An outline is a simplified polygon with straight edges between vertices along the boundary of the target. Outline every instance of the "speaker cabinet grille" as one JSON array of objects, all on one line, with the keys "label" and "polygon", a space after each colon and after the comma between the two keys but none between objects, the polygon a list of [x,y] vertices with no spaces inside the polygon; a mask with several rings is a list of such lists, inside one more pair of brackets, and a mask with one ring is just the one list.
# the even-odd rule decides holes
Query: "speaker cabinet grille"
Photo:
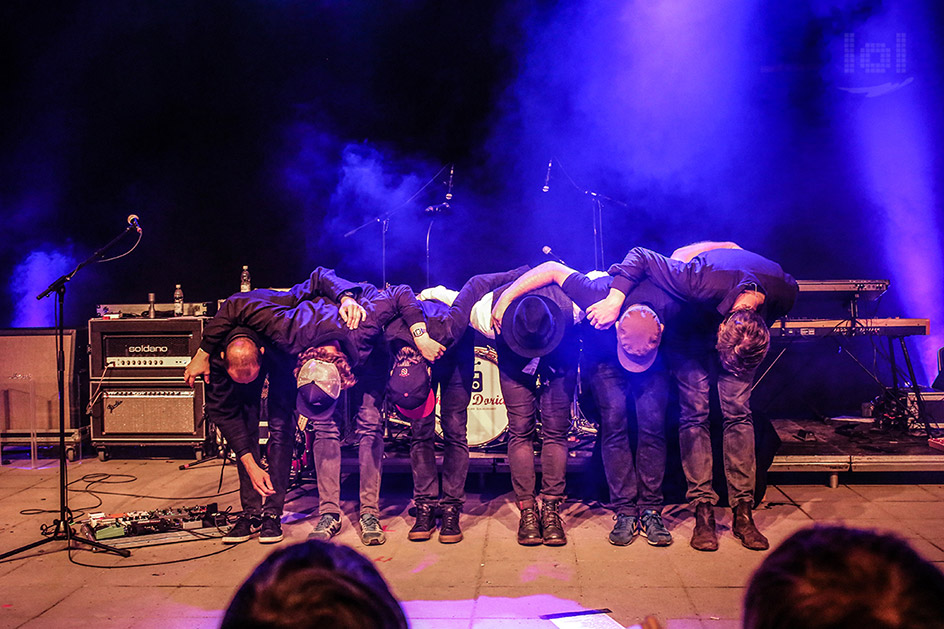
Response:
[{"label": "speaker cabinet grille", "polygon": [[189,435],[194,433],[195,392],[191,390],[127,390],[105,391],[103,397],[102,437],[118,435],[140,434],[161,436],[178,435]]}]

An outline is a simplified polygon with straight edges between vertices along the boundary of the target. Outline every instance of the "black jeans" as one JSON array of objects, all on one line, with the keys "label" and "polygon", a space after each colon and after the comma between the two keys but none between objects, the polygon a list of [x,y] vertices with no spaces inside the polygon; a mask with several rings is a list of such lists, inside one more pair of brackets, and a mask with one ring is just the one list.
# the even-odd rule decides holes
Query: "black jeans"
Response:
[{"label": "black jeans", "polygon": [[568,452],[567,434],[571,423],[571,405],[576,382],[576,370],[569,368],[559,371],[540,369],[538,373],[542,382],[541,387],[537,386],[538,377],[504,368],[500,357],[500,384],[507,411],[509,426],[508,456],[513,489],[517,502],[526,504],[534,501],[536,486],[534,439],[538,411],[540,411],[542,444],[541,453],[542,480],[540,495],[542,499],[561,499],[565,497],[566,467]]},{"label": "black jeans", "polygon": [[[634,515],[646,509],[661,510],[663,502],[662,487],[666,462],[665,418],[668,395],[668,374],[659,362],[643,373],[629,373],[618,364],[607,361],[589,365],[588,372],[591,392],[600,412],[600,440],[603,463],[610,494],[611,508],[619,515]],[[629,438],[627,404],[630,394],[635,402],[637,426],[637,444],[635,466]]]},{"label": "black jeans", "polygon": [[[241,462],[237,464],[240,500],[243,511],[246,515],[255,516],[262,514],[269,516],[281,517],[284,505],[293,453],[295,430],[294,412],[296,392],[294,378],[290,378],[291,373],[281,377],[271,376],[267,400],[268,428],[267,455],[268,470],[275,494],[263,498],[254,488],[249,476]],[[257,463],[261,461],[260,454],[258,401],[251,413],[246,427],[250,442],[250,451]]]},{"label": "black jeans", "polygon": [[434,363],[432,370],[434,392],[438,388],[440,392],[440,420],[444,445],[442,471],[442,500],[440,495],[435,452],[435,411],[423,418],[412,421],[411,432],[410,457],[414,483],[414,499],[415,503],[462,505],[466,496],[464,490],[469,468],[469,448],[467,440],[468,407],[471,397],[474,362],[474,335],[467,332],[457,345]]}]

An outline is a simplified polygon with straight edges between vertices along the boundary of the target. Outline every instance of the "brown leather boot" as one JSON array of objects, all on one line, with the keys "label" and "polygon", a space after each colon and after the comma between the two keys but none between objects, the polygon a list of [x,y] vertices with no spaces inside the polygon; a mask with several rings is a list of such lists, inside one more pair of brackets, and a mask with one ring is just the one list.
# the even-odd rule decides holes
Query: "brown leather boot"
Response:
[{"label": "brown leather boot", "polygon": [[733,511],[733,523],[732,530],[734,534],[742,543],[746,548],[754,550],[765,550],[769,548],[769,541],[756,527],[753,521],[751,503],[748,501],[743,501],[735,504]]},{"label": "brown leather boot", "polygon": [[702,551],[716,551],[718,548],[718,539],[716,531],[716,525],[713,507],[709,502],[697,502],[695,510],[695,526],[691,540],[690,545],[697,550]]},{"label": "brown leather boot", "polygon": [[529,546],[542,544],[543,540],[539,518],[538,511],[534,502],[527,503],[519,503],[520,513],[519,527],[517,533],[517,540],[519,544]]}]

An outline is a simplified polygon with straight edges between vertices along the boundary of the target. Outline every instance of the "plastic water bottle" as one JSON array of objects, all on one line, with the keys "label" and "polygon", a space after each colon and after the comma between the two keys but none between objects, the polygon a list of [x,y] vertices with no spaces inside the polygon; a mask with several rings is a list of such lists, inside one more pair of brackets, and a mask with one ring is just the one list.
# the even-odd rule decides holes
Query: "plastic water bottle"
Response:
[{"label": "plastic water bottle", "polygon": [[184,298],[182,289],[180,284],[177,284],[174,293],[173,297],[174,301],[174,316],[182,316],[184,309]]},{"label": "plastic water bottle", "polygon": [[240,292],[249,292],[251,289],[251,279],[249,271],[247,265],[243,265],[240,277]]}]

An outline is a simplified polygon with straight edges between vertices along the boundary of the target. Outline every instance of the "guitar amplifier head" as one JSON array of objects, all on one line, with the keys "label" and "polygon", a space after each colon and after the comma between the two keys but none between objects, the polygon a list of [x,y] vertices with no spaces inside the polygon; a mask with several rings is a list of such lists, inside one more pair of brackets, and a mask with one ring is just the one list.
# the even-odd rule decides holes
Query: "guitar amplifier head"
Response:
[{"label": "guitar amplifier head", "polygon": [[153,319],[114,320],[94,319],[89,321],[90,374],[91,379],[182,379],[184,369],[199,347],[202,334],[204,319],[199,317],[175,317],[177,318]]}]

